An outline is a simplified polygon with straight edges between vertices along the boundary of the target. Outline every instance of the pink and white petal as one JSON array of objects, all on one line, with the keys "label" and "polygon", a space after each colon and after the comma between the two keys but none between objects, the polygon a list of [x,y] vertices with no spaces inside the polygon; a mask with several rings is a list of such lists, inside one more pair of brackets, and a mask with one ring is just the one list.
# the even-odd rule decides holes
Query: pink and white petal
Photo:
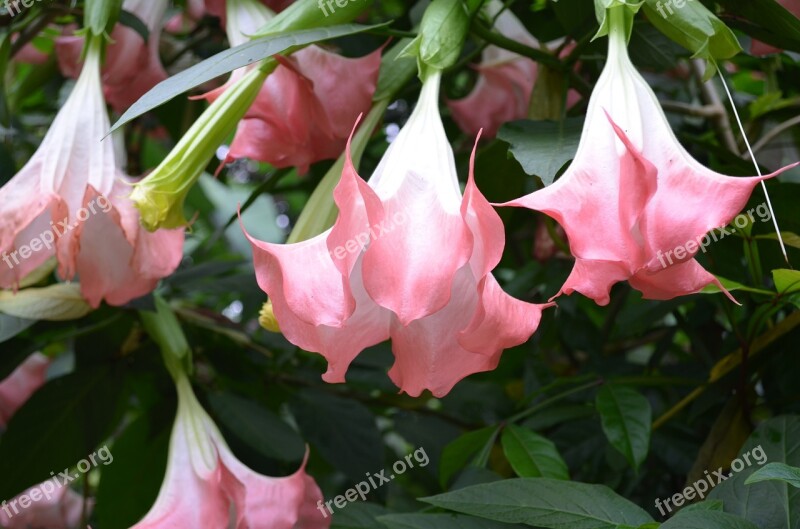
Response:
[{"label": "pink and white petal", "polygon": [[629,263],[625,261],[612,261],[590,260],[577,258],[572,271],[559,292],[554,298],[562,294],[570,295],[576,291],[593,300],[599,305],[604,306],[609,303],[611,287],[618,282],[628,280],[632,274]]},{"label": "pink and white petal", "polygon": [[432,315],[412,322],[406,326],[396,322],[391,326],[392,349],[396,360],[389,373],[390,378],[404,392],[415,398],[425,390],[430,390],[436,398],[446,395],[458,381],[472,374],[494,369],[499,361],[500,353],[494,355],[473,353],[465,349],[459,344],[458,335],[466,326],[465,314],[474,314],[478,305],[477,289],[470,268],[466,266],[457,272],[453,284],[451,301],[446,307]]},{"label": "pink and white petal", "polygon": [[628,280],[631,286],[643,293],[644,299],[663,300],[668,300],[676,297],[698,293],[705,287],[711,284],[717,285],[733,302],[738,303],[720,283],[715,276],[706,271],[695,259],[682,262],[672,265],[655,272],[644,270],[639,271]]},{"label": "pink and white petal", "polygon": [[540,305],[528,303],[514,298],[505,293],[492,274],[487,274],[478,285],[479,301],[477,308],[468,327],[459,333],[458,342],[465,350],[490,356],[498,355],[505,349],[523,344],[531,337],[538,327],[543,309],[555,304]]},{"label": "pink and white petal", "polygon": [[304,76],[311,80],[316,98],[321,102],[333,135],[338,139],[347,138],[351,130],[351,125],[361,113],[368,112],[376,86],[381,60],[382,48],[360,58],[349,58],[329,52],[318,46],[310,46],[294,54],[298,70]]}]

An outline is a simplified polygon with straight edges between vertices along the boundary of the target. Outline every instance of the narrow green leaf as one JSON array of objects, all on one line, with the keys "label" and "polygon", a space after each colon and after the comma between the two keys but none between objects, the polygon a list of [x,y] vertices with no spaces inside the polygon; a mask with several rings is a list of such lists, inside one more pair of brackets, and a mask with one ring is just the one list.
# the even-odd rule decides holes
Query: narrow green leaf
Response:
[{"label": "narrow green leaf", "polygon": [[389,529],[505,529],[522,528],[522,526],[503,523],[463,515],[445,514],[394,514],[381,517],[377,520]]},{"label": "narrow green leaf", "polygon": [[355,34],[385,26],[386,24],[367,26],[352,24],[345,24],[338,26],[301,30],[258,38],[236,47],[226,50],[167,79],[154,87],[128,109],[111,128],[111,132],[132,120],[185,92],[202,84],[239,68],[253,64],[265,58],[285,52],[291,48],[296,48],[318,42]]},{"label": "narrow green leaf", "polygon": [[507,523],[520,523],[546,529],[614,529],[620,525],[638,526],[653,521],[649,514],[628,500],[620,496],[606,486],[565,481],[547,478],[518,478],[477,485],[434,496],[420,499],[428,503],[458,512]]},{"label": "narrow green leaf", "polygon": [[439,473],[441,488],[446,488],[452,477],[460,471],[489,443],[493,443],[498,432],[498,428],[494,426],[490,426],[471,432],[469,432],[456,439],[447,445],[444,449],[441,456]]},{"label": "narrow green leaf", "polygon": [[507,426],[503,433],[501,441],[506,456],[515,472],[521,477],[542,477],[569,480],[569,473],[568,468],[558,451],[554,443],[542,436],[526,428],[519,427],[512,424]]},{"label": "narrow green leaf", "polygon": [[649,449],[652,415],[652,411],[648,400],[638,392],[630,388],[607,384],[599,390],[596,399],[596,406],[601,416],[602,426],[608,440],[627,460],[637,470],[646,457]]},{"label": "narrow green leaf", "polygon": [[693,0],[686,0],[682,7],[676,7],[674,3],[661,0],[645,0],[644,9],[649,21],[658,29],[668,37],[693,53],[693,56],[709,60],[730,58],[742,51],[738,41],[731,30],[699,1]]},{"label": "narrow green leaf", "polygon": [[796,488],[800,488],[800,468],[787,465],[783,463],[773,462],[766,465],[758,470],[745,480],[745,485],[759,482],[772,480],[785,482]]}]

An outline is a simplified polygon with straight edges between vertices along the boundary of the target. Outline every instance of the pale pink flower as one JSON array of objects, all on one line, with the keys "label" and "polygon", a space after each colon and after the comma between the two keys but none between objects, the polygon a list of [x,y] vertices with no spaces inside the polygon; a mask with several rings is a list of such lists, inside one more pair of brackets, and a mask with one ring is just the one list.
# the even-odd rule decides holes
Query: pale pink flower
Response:
[{"label": "pale pink flower", "polygon": [[44,384],[47,369],[49,365],[49,359],[40,353],[35,353],[30,356],[10,375],[0,382],[0,428],[4,427],[17,410]]},{"label": "pale pink flower", "polygon": [[388,374],[401,390],[415,397],[428,388],[435,396],[445,396],[458,381],[473,373],[495,369],[503,350],[527,341],[539,324],[542,306],[525,303],[506,295],[490,272],[499,263],[504,247],[504,230],[500,218],[477,189],[471,174],[463,197],[459,185],[453,155],[438,112],[439,74],[432,74],[424,84],[417,108],[387,151],[368,184],[359,177],[348,158],[334,196],[340,214],[333,228],[315,238],[295,244],[277,245],[251,239],[258,283],[270,297],[278,324],[288,340],[308,351],[319,352],[329,361],[324,380],[343,383],[349,364],[363,349],[391,338],[396,362]]},{"label": "pale pink flower", "polygon": [[552,185],[507,204],[541,211],[559,222],[565,230],[576,262],[571,274],[559,293],[570,294],[576,290],[603,306],[609,302],[609,292],[613,284],[624,280],[643,293],[645,298],[662,300],[695,293],[712,283],[721,287],[720,282],[694,259],[705,234],[730,222],[745,206],[754,187],[762,180],[771,176],[747,178],[729,177],[709,170],[692,158],[676,139],[654,93],[632,64],[628,56],[625,37],[618,28],[612,28],[607,63],[591,98],[578,151],[569,169]]},{"label": "pale pink flower", "polygon": [[[112,43],[108,46],[102,73],[104,92],[107,102],[118,112],[123,112],[154,86],[168,77],[162,65],[159,54],[159,45],[165,11],[168,5],[168,0],[125,0],[122,8],[135,15],[145,24],[149,31],[149,38],[146,43],[140,34],[131,28],[119,23],[115,27],[111,35]],[[81,71],[81,55],[84,45],[84,38],[80,36],[64,36],[57,39],[56,48],[60,68],[63,74],[76,79]]]},{"label": "pale pink flower", "polygon": [[315,482],[302,468],[290,476],[275,478],[258,474],[244,465],[232,454],[219,430],[197,400],[187,379],[183,375],[177,382],[179,401],[177,416],[171,439],[166,475],[157,499],[150,511],[133,529],[220,528],[243,529],[328,529],[331,518],[325,518],[315,505],[322,500],[322,494]]},{"label": "pale pink flower", "polygon": [[[381,59],[381,49],[361,58],[347,58],[315,46],[310,46],[293,54],[269,76],[256,100],[240,124],[225,161],[247,158],[269,163],[276,167],[297,167],[299,174],[305,174],[311,164],[321,160],[338,158],[344,148],[352,124],[360,114],[369,110],[377,82]],[[272,15],[254,0],[237,2],[235,11],[229,14],[227,26],[229,41],[235,46],[247,41],[248,37],[267,22]],[[211,103],[243,74],[245,70],[237,70],[225,86],[201,96]]]},{"label": "pale pink flower", "polygon": [[15,288],[24,277],[53,257],[57,257],[59,274],[67,280],[79,276],[82,294],[92,306],[97,307],[103,299],[114,306],[124,304],[151,291],[160,280],[176,268],[182,256],[183,230],[150,232],[140,229],[138,214],[127,197],[131,183],[118,167],[112,141],[103,139],[111,128],[101,89],[99,45],[93,45],[80,76],[37,151],[19,173],[0,189],[0,216],[5,220],[0,226],[0,288]]},{"label": "pale pink flower", "polygon": [[[0,505],[0,528],[7,529],[73,529],[77,527],[81,520],[83,509],[83,497],[79,494],[66,486],[58,488],[51,480],[26,490],[15,498]],[[26,495],[29,500],[22,500],[29,506],[23,509],[19,501]],[[39,500],[31,501],[35,498]]]}]

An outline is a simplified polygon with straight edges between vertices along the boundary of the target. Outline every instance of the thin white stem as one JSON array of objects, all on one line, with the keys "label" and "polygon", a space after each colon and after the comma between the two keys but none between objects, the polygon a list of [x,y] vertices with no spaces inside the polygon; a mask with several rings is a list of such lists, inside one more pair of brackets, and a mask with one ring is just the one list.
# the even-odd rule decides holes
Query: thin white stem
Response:
[{"label": "thin white stem", "polygon": [[[741,133],[749,154],[754,164],[758,176],[762,176],[761,171],[741,120],[733,98],[722,71],[719,66],[715,65],[719,73],[719,77],[726,93]],[[782,252],[787,264],[789,264],[789,260],[787,252],[774,210],[771,201],[765,182],[762,179],[761,185],[764,192],[769,210],[772,217],[777,236]]]}]

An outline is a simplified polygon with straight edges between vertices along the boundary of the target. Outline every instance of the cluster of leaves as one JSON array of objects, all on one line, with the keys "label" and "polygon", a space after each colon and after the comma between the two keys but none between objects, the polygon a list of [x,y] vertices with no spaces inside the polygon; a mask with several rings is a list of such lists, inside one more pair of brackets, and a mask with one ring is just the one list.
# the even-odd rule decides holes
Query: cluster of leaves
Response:
[{"label": "cluster of leaves", "polygon": [[[287,475],[297,468],[310,444],[309,470],[330,499],[420,447],[430,456],[430,465],[413,469],[333,516],[334,529],[495,528],[527,526],[560,529],[666,528],[797,529],[800,518],[800,395],[796,381],[800,360],[794,347],[800,331],[800,275],[784,263],[771,223],[758,222],[712,245],[700,259],[732,289],[741,307],[713,292],[665,302],[644,301],[626,285],[615,286],[609,307],[599,307],[578,295],[560,298],[557,310],[548,310],[532,342],[505,352],[497,370],[467,378],[443,399],[401,396],[385,374],[393,361],[389,344],[375,346],[355,359],[346,385],[323,384],[324,361],[257,327],[257,313],[265,298],[256,285],[246,242],[234,221],[236,204],[243,203],[244,221],[258,239],[280,241],[329,165],[318,163],[307,177],[241,161],[224,170],[219,181],[205,175],[186,202],[196,216],[181,269],[158,288],[179,316],[194,352],[195,389],[240,459],[264,475]],[[137,311],[154,308],[150,297],[122,308],[105,307],[69,322],[38,321],[40,313],[74,315],[73,300],[66,291],[61,298],[16,297],[0,291],[0,380],[34,350],[56,358],[49,382],[14,416],[0,440],[0,498],[9,498],[109,443],[115,460],[80,481],[85,491],[96,498],[91,526],[102,529],[127,528],[151,506],[163,477],[176,397],[156,346],[143,330]],[[631,41],[632,57],[660,94],[679,138],[702,163],[727,174],[751,174],[743,145],[728,140],[731,118],[699,81],[703,74],[686,51],[665,36],[649,0],[644,15],[636,20]],[[491,201],[502,202],[554,181],[572,157],[580,135],[584,102],[556,121],[528,120],[505,125],[497,139],[480,147],[476,162],[476,183]],[[786,52],[760,61],[743,53],[734,57],[731,79],[761,163],[772,167],[797,159],[800,138],[793,132],[771,133],[797,114],[798,55]],[[52,63],[35,67],[9,64],[10,32],[0,45],[0,135],[0,183],[8,180],[32,152],[68,87]],[[534,95],[544,102],[570,82],[587,96],[606,56],[588,0],[512,2],[516,13],[542,42],[565,36],[578,44]],[[533,259],[533,242],[538,223],[550,221],[522,211],[502,211],[507,228],[508,249],[497,275],[510,295],[541,303],[562,285],[573,264],[552,225],[546,226],[560,244],[548,259]],[[202,104],[160,94],[162,105],[125,127],[131,175],[154,167],[202,110]],[[701,2],[735,30],[743,46],[753,37],[800,53],[800,26],[771,0]],[[713,469],[728,469],[733,460],[760,444],[771,465],[748,467],[717,486],[708,499],[685,508],[667,521],[655,507],[656,498],[669,498]],[[797,173],[768,185],[792,263],[800,257]],[[225,50],[224,34],[215,20],[204,19],[190,36],[167,41],[170,66],[189,57],[195,62]],[[420,87],[412,82],[399,96],[366,153],[359,172],[368,176],[387,146],[386,138],[407,116]],[[53,1],[35,6],[22,21],[23,38],[78,14],[70,3]],[[422,11],[396,0],[377,3],[369,23],[393,19],[392,30],[410,32]],[[346,54],[361,55],[380,45],[386,36],[378,30],[334,41]],[[467,93],[476,77],[465,60],[446,73],[445,88],[451,98]],[[698,36],[699,21],[673,38],[702,41],[715,50],[739,46],[714,29]],[[466,174],[470,143],[446,117],[461,174]],[[472,58],[492,32],[477,22],[465,56]],[[580,60],[578,80],[566,74]],[[766,200],[757,192],[747,209]]]}]

